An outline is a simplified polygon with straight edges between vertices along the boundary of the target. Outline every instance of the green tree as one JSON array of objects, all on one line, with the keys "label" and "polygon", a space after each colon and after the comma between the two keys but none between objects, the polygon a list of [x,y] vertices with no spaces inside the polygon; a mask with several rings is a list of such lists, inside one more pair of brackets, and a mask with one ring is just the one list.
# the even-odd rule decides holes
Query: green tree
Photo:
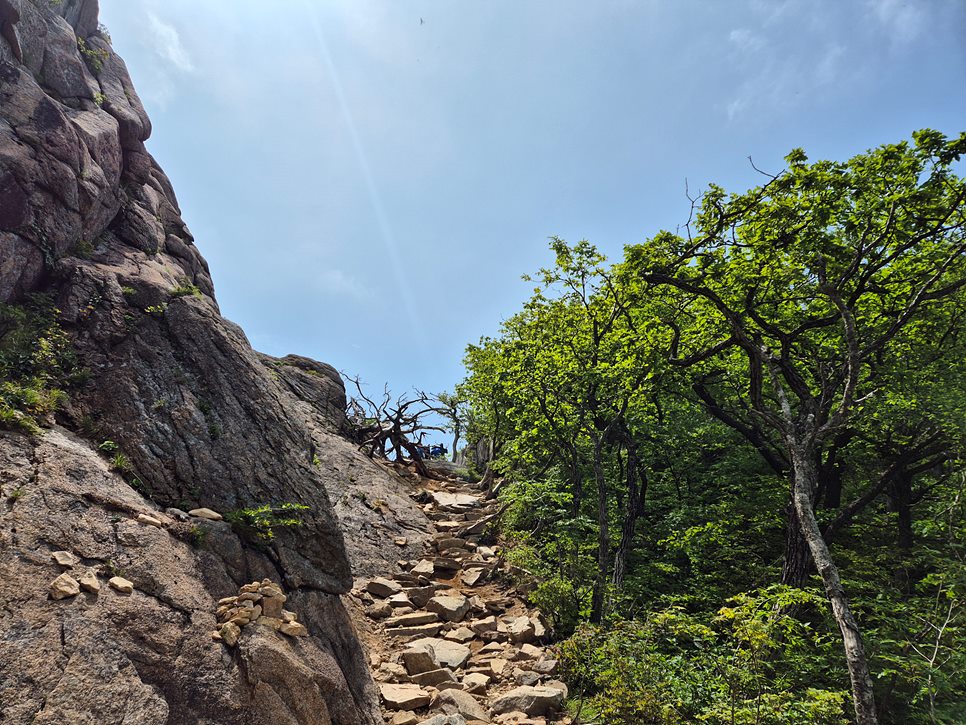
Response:
[{"label": "green tree", "polygon": [[942,342],[918,335],[921,322],[960,293],[966,282],[966,185],[952,170],[966,147],[966,134],[952,141],[933,131],[915,133],[915,143],[884,146],[842,163],[823,161],[810,164],[801,150],[788,155],[789,169],[746,193],[730,196],[717,186],[708,189],[684,237],[663,232],[648,243],[627,249],[627,265],[647,288],[670,290],[676,302],[676,316],[665,321],[673,331],[669,361],[704,376],[719,366],[727,375],[745,382],[733,400],[777,441],[791,474],[791,503],[805,541],[823,582],[842,636],[857,721],[862,725],[878,722],[872,681],[862,636],[814,509],[822,450],[852,421],[866,415],[866,403],[880,391],[880,373],[910,346],[940,355]]}]

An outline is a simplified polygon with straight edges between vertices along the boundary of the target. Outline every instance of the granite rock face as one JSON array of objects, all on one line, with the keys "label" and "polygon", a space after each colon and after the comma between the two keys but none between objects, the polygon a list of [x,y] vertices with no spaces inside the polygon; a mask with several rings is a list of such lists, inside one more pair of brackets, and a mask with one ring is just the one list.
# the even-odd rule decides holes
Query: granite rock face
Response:
[{"label": "granite rock face", "polygon": [[[0,618],[0,720],[45,722],[378,723],[378,694],[340,596],[351,588],[353,570],[364,576],[407,554],[392,541],[403,532],[414,552],[428,539],[429,523],[408,496],[397,494],[399,482],[364,458],[343,438],[345,389],[332,367],[301,357],[271,358],[254,352],[241,329],[220,315],[208,268],[183,220],[171,184],[144,146],[152,128],[124,64],[98,29],[98,0],[0,0],[0,303],[15,303],[36,292],[51,294],[89,380],[73,390],[56,429],[39,439],[0,433],[0,597],[6,611]],[[293,640],[247,627],[232,650],[212,638],[217,600],[265,576],[280,583],[310,635]],[[181,515],[203,507],[219,513],[282,502],[302,505],[301,526],[279,528],[270,540],[254,540],[227,522]],[[112,471],[94,447],[110,439],[129,462],[124,476]],[[82,581],[82,592],[51,600],[47,589],[63,573]],[[83,562],[66,571],[50,557],[53,551],[70,551]],[[107,584],[114,576],[129,580],[134,588],[126,595]]]}]

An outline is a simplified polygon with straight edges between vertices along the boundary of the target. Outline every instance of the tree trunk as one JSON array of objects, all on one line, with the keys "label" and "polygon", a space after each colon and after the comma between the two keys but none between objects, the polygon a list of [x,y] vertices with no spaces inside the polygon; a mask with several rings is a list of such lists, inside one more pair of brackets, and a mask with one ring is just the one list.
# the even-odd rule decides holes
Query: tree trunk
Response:
[{"label": "tree trunk", "polygon": [[802,533],[808,545],[811,555],[822,578],[836,621],[840,627],[852,688],[852,693],[857,725],[878,725],[872,680],[859,628],[850,607],[828,547],[822,536],[814,511],[813,497],[817,484],[817,473],[814,463],[814,454],[795,442],[790,446],[793,469],[793,501],[801,526]]},{"label": "tree trunk", "polygon": [[457,461],[457,454],[458,444],[461,433],[461,427],[459,422],[457,419],[454,423],[454,435],[451,454],[451,462],[455,464]]},{"label": "tree trunk", "polygon": [[793,493],[790,494],[786,510],[785,539],[781,584],[797,588],[802,588],[807,578],[810,562],[809,547],[802,533],[802,529],[793,499]]},{"label": "tree trunk", "polygon": [[913,545],[912,512],[912,477],[907,470],[901,469],[893,479],[890,493],[891,503],[897,514],[898,547],[907,555],[912,549]]},{"label": "tree trunk", "polygon": [[592,607],[590,619],[592,623],[598,624],[602,621],[605,592],[607,584],[608,558],[610,543],[608,515],[608,496],[602,458],[602,447],[603,441],[601,436],[596,443],[595,447],[593,464],[598,496],[598,550],[597,561],[598,567],[592,595]]},{"label": "tree trunk", "polygon": [[643,513],[646,481],[642,480],[638,483],[637,459],[635,451],[631,448],[628,452],[627,466],[626,471],[627,495],[622,523],[621,538],[615,555],[614,568],[612,580],[615,588],[621,588],[627,571],[627,560],[632,547],[636,526],[636,522]]}]

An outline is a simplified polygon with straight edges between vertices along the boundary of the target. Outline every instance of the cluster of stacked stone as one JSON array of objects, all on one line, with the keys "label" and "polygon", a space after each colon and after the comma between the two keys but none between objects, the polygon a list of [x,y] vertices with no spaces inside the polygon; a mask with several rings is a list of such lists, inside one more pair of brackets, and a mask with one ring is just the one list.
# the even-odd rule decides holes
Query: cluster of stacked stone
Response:
[{"label": "cluster of stacked stone", "polygon": [[243,627],[253,623],[265,626],[292,637],[303,637],[309,634],[304,625],[296,621],[296,614],[283,608],[287,598],[278,584],[267,578],[241,586],[238,595],[219,599],[217,614],[219,628],[211,634],[213,639],[222,641],[230,647],[235,647]]},{"label": "cluster of stacked stone", "polygon": [[482,545],[480,536],[494,515],[491,505],[467,486],[451,485],[450,491],[430,491],[424,508],[438,529],[425,559],[398,562],[399,570],[391,579],[377,578],[361,583],[353,594],[366,604],[366,615],[374,620],[390,654],[373,658],[374,677],[379,682],[386,718],[391,725],[456,725],[488,723],[541,725],[570,722],[560,714],[568,687],[556,678],[558,663],[543,645],[550,635],[542,614],[529,608],[519,594],[493,576],[503,566],[499,547]]}]

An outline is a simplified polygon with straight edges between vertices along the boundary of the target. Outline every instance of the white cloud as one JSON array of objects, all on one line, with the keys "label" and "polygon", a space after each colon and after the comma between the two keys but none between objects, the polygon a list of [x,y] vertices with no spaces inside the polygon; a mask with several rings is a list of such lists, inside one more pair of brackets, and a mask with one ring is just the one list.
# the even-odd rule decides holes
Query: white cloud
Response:
[{"label": "white cloud", "polygon": [[763,39],[751,31],[745,28],[738,28],[732,30],[729,34],[729,41],[736,46],[739,51],[745,53],[753,53],[761,50],[764,45]]},{"label": "white cloud", "polygon": [[328,269],[317,274],[316,285],[319,290],[334,296],[348,296],[358,300],[363,300],[373,298],[373,292],[358,280],[341,269]]},{"label": "white cloud", "polygon": [[174,26],[165,22],[152,12],[148,12],[148,18],[151,42],[154,51],[162,58],[167,60],[180,71],[187,72],[194,72],[194,65],[187,50],[183,44],[180,35]]},{"label": "white cloud", "polygon": [[871,13],[896,43],[907,43],[917,38],[921,33],[925,25],[925,14],[918,0],[866,0]]}]

